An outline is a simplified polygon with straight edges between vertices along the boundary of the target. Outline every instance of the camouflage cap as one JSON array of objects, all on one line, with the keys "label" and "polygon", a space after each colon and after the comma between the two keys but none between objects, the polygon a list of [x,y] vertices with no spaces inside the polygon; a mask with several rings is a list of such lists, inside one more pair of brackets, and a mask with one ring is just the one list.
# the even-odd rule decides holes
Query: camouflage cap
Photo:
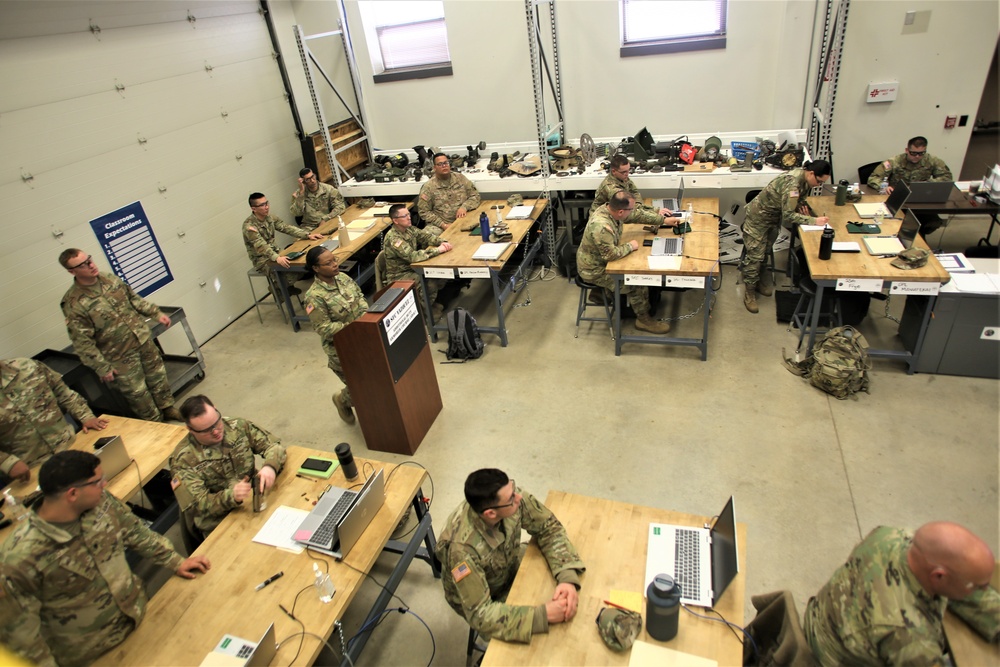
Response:
[{"label": "camouflage cap", "polygon": [[897,268],[907,270],[919,268],[926,264],[930,255],[928,250],[915,247],[911,247],[898,254],[896,258],[892,260],[891,265]]},{"label": "camouflage cap", "polygon": [[507,205],[512,207],[519,206],[523,204],[523,196],[520,194],[513,194],[508,197],[506,201]]},{"label": "camouflage cap", "polygon": [[642,618],[639,613],[628,610],[613,608],[603,608],[596,619],[599,634],[608,647],[616,651],[624,651],[630,648],[640,633],[642,626]]}]

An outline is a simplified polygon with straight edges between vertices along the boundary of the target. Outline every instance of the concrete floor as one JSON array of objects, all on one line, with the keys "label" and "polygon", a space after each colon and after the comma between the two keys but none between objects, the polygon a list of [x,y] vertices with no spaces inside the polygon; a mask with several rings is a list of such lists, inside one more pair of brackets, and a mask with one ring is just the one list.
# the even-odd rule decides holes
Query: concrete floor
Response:
[{"label": "concrete floor", "polygon": [[[752,619],[751,595],[778,589],[792,589],[800,611],[865,533],[881,524],[914,527],[933,519],[963,522],[998,551],[998,382],[990,380],[931,375],[906,376],[903,363],[880,360],[874,364],[871,393],[855,401],[837,401],[784,369],[781,349],[794,350],[798,336],[774,319],[773,299],[762,298],[760,315],[745,312],[734,266],[726,266],[712,315],[708,362],[701,362],[694,348],[628,345],[617,359],[606,327],[583,324],[579,338],[573,337],[578,290],[554,273],[523,290],[508,309],[509,347],[488,334],[485,357],[469,363],[436,365],[444,408],[412,460],[425,465],[433,479],[433,515],[438,530],[461,498],[464,479],[473,468],[500,466],[540,499],[555,489],[706,515],[718,513],[730,494],[735,494],[738,520],[747,523],[746,619]],[[340,422],[329,397],[341,384],[328,369],[318,338],[309,329],[294,334],[269,301],[263,304],[264,326],[252,310],[203,346],[207,378],[187,391],[209,395],[224,414],[249,418],[281,436],[284,442],[330,451],[341,441],[349,442],[357,455],[397,462],[407,457],[367,451],[360,429]],[[444,602],[441,587],[424,563],[415,562],[398,593],[434,632],[436,665],[464,665],[467,625]],[[413,616],[393,614],[374,632],[359,665],[427,665],[432,649],[427,630]],[[943,231],[945,250],[972,246],[986,228],[985,220],[964,218]],[[875,301],[862,329],[875,345],[899,345],[894,324],[883,317],[883,303]],[[483,323],[495,323],[485,283],[480,282],[460,299]],[[665,298],[658,313],[686,314],[699,308],[704,292],[694,290]],[[379,588],[368,581],[345,621],[345,633],[353,635]],[[679,335],[698,335],[701,314],[674,324]],[[383,582],[396,557],[383,554],[372,574]],[[431,345],[435,360],[444,361],[445,340]],[[889,305],[898,316],[902,303],[897,299]]]}]

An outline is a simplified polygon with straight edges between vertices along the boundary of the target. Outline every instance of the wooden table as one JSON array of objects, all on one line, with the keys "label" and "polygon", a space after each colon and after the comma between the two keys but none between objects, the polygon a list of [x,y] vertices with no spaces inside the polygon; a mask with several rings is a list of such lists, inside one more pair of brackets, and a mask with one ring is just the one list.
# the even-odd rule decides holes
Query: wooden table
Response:
[{"label": "wooden table", "polygon": [[[994,644],[987,641],[951,611],[946,611],[944,619],[945,633],[956,667],[978,667],[986,665],[1000,665],[1000,645]],[[991,583],[992,588],[1000,591],[1000,563],[996,563]]]},{"label": "wooden table", "polygon": [[[535,634],[529,644],[516,644],[493,638],[482,662],[483,667],[517,665],[628,665],[630,652],[615,653],[603,643],[593,623],[612,589],[646,593],[644,584],[648,527],[651,522],[701,526],[711,518],[555,491],[551,491],[544,504],[559,518],[587,568],[583,575],[577,616],[568,623],[551,625],[547,634]],[[729,628],[721,623],[699,618],[680,610],[678,635],[671,642],[662,643],[649,637],[644,627],[638,639],[680,651],[717,660],[720,665],[742,665],[742,643]],[[533,542],[528,549],[507,599],[510,604],[537,605],[550,597],[556,584],[540,551]],[[731,581],[715,608],[729,621],[743,626],[746,552],[746,525],[738,522],[740,573]],[[692,608],[696,613],[704,613],[704,609]]]},{"label": "wooden table", "polygon": [[[276,264],[275,269],[283,299],[288,309],[292,326],[294,331],[300,331],[300,323],[309,321],[308,316],[296,313],[288,289],[287,275],[292,274],[304,274],[306,257],[308,250],[323,243],[326,239],[317,240],[303,239],[294,242],[279,253],[282,257],[294,252],[304,253],[290,262],[291,266],[287,269]],[[388,216],[375,217],[375,223],[362,233],[350,233],[351,241],[333,251],[339,262],[344,262],[385,231],[392,224]],[[331,238],[338,238],[339,220],[335,217],[322,223],[309,233],[318,233]],[[370,207],[361,207],[357,205],[351,205],[340,216],[347,225],[363,216]],[[364,283],[368,277],[366,273],[358,272],[353,278],[360,284]],[[407,208],[412,207],[412,202],[407,202]]]},{"label": "wooden table", "polygon": [[[423,282],[426,278],[454,278],[490,279],[493,288],[498,324],[494,327],[478,324],[480,331],[498,335],[504,348],[508,342],[503,306],[504,301],[513,293],[519,290],[517,283],[518,273],[525,282],[524,268],[529,267],[542,246],[541,234],[532,243],[527,234],[549,204],[548,199],[525,199],[523,204],[533,206],[530,218],[523,220],[504,219],[512,235],[511,243],[497,260],[479,260],[472,257],[483,242],[480,235],[462,231],[461,227],[478,222],[481,213],[486,211],[492,229],[497,214],[492,206],[503,206],[502,213],[511,211],[504,200],[483,200],[479,206],[451,225],[443,232],[442,237],[454,247],[451,251],[412,265]],[[515,276],[501,286],[499,277],[501,271],[514,254],[516,248],[524,240],[526,247]],[[448,331],[444,323],[435,325],[426,287],[422,291],[425,302],[424,312],[432,341],[437,343],[437,331]]]},{"label": "wooden table", "polygon": [[[110,424],[103,430],[91,430],[87,433],[79,432],[69,448],[84,451],[93,451],[93,447],[98,438],[117,435],[122,437],[127,452],[135,462],[109,481],[106,490],[121,500],[127,500],[137,493],[167,462],[176,447],[187,436],[187,429],[179,424],[147,421],[111,415],[102,415]],[[38,471],[41,465],[31,467],[31,479],[27,482],[14,482],[8,488],[14,496],[20,498],[36,491],[38,483]],[[8,527],[0,531],[0,544],[6,539],[14,527]]]},{"label": "wooden table", "polygon": [[[246,507],[230,513],[195,552],[211,559],[212,571],[193,580],[172,577],[151,600],[144,620],[127,640],[94,663],[108,665],[198,665],[226,633],[253,640],[261,636],[273,621],[279,643],[302,631],[302,627],[279,608],[280,604],[304,624],[307,632],[328,638],[384,548],[404,553],[384,586],[393,592],[406,570],[422,543],[433,553],[433,531],[420,488],[426,474],[423,468],[355,458],[359,471],[372,472],[373,466],[386,468],[385,502],[343,563],[316,552],[293,553],[251,541],[278,505],[309,509],[329,484],[350,487],[339,467],[328,481],[297,476],[295,472],[307,456],[331,456],[327,453],[291,445],[287,451],[287,464],[267,498],[267,509],[255,514]],[[272,665],[308,665],[314,663],[323,645],[315,637],[305,636],[298,657],[292,661],[299,644],[298,637],[285,642]],[[327,563],[336,592],[330,604],[321,603],[313,589],[313,562]],[[388,541],[409,505],[413,504],[421,521],[405,546]],[[368,618],[381,614],[392,595],[383,590]],[[258,592],[254,587],[279,571],[284,576]],[[355,661],[368,636],[362,635],[349,651]]]},{"label": "wooden table", "polygon": [[[622,344],[626,342],[694,346],[701,350],[702,361],[707,360],[707,344],[712,290],[710,280],[719,266],[718,198],[686,198],[682,199],[682,210],[691,204],[695,212],[690,223],[692,231],[684,236],[683,258],[679,270],[650,269],[648,261],[652,249],[643,245],[643,241],[658,236],[673,235],[672,229],[662,228],[655,234],[646,233],[640,224],[625,224],[621,243],[636,240],[639,244],[639,249],[622,258],[608,263],[605,271],[615,279],[615,311],[614,324],[616,357],[621,354]],[[661,335],[621,335],[620,291],[622,283],[660,287],[692,287],[703,288],[705,292],[703,320],[703,334],[701,338],[680,338]],[[652,201],[646,198],[647,205]]]},{"label": "wooden table", "polygon": [[[807,352],[811,351],[814,344],[819,321],[823,292],[827,288],[841,289],[849,286],[850,279],[874,279],[883,281],[883,287],[889,287],[892,294],[895,290],[890,287],[895,283],[902,283],[909,290],[916,283],[923,283],[929,286],[920,292],[931,299],[923,318],[913,351],[868,349],[871,356],[902,359],[908,363],[908,375],[913,373],[918,360],[939,285],[949,282],[950,276],[932,253],[924,267],[911,270],[898,269],[891,265],[892,259],[872,256],[866,250],[862,239],[864,235],[847,233],[846,222],[860,220],[853,206],[849,204],[837,207],[833,196],[821,196],[810,201],[818,216],[828,216],[835,233],[835,241],[855,241],[862,247],[860,253],[833,253],[831,260],[820,260],[818,256],[821,231],[799,231],[810,274],[818,286],[812,311]],[[882,226],[882,235],[896,235],[902,220],[885,219]],[[864,195],[862,202],[879,202],[885,200],[883,195]],[[930,250],[919,234],[913,243],[917,247]],[[902,291],[898,294],[916,293],[912,291]],[[903,286],[896,284],[897,290]]]}]

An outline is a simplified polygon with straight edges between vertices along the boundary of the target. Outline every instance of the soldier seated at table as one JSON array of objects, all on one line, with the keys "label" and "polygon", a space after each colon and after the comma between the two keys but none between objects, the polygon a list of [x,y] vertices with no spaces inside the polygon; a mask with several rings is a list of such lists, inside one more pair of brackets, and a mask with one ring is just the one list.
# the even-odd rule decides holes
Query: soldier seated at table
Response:
[{"label": "soldier seated at table", "polygon": [[[585,569],[562,524],[544,505],[530,494],[522,492],[504,472],[497,469],[480,469],[470,474],[465,483],[465,500],[448,518],[439,536],[435,552],[443,567],[442,580],[447,603],[483,636],[524,643],[530,642],[532,634],[547,632],[550,624],[570,621],[576,615],[581,574]],[[512,605],[505,602],[525,552],[525,545],[520,544],[522,529],[535,538],[557,583],[552,597],[536,605]]]},{"label": "soldier seated at table", "polygon": [[458,219],[464,218],[468,212],[477,208],[481,202],[481,196],[473,183],[462,174],[452,173],[449,158],[443,153],[436,153],[433,158],[434,177],[421,187],[418,202],[418,212],[425,225],[424,229],[434,235],[439,235]]},{"label": "soldier seated at table", "polygon": [[[416,284],[418,301],[422,306],[423,300],[420,291],[420,279],[411,264],[429,259],[452,250],[452,245],[427,228],[419,229],[412,226],[411,214],[404,204],[395,204],[389,208],[389,214],[392,225],[385,237],[383,244],[386,262],[386,284],[398,280],[413,280]],[[435,301],[441,288],[450,281],[444,279],[425,279],[428,300],[432,303],[432,317],[436,321],[444,311],[444,304]]]},{"label": "soldier seated at table", "polygon": [[[181,510],[192,513],[194,524],[205,536],[215,529],[229,512],[242,506],[254,496],[251,481],[256,472],[259,476],[259,489],[263,494],[272,487],[286,460],[286,452],[279,439],[248,420],[234,417],[224,418],[207,396],[197,395],[186,399],[180,409],[189,433],[188,437],[178,445],[170,459],[170,469]],[[263,458],[264,463],[260,469],[256,469],[255,454]]]}]

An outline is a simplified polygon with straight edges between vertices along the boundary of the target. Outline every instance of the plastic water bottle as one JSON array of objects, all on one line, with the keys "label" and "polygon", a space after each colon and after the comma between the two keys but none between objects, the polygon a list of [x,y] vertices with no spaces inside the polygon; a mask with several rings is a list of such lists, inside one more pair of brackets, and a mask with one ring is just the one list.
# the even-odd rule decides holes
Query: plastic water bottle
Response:
[{"label": "plastic water bottle", "polygon": [[880,185],[879,194],[883,195],[887,194],[888,186],[888,177],[883,177]]},{"label": "plastic water bottle", "polygon": [[693,219],[693,204],[689,203],[687,206],[685,223],[686,222],[690,223]]},{"label": "plastic water bottle", "polygon": [[499,226],[503,221],[502,212],[502,207],[497,205],[496,210],[496,226]]},{"label": "plastic water bottle", "polygon": [[23,520],[27,517],[27,510],[23,504],[16,498],[10,494],[9,489],[3,492],[4,499],[3,500],[5,512],[15,522]]},{"label": "plastic water bottle", "polygon": [[320,601],[324,603],[329,603],[333,598],[335,591],[333,583],[328,574],[320,571],[318,564],[314,562],[313,566],[315,578],[314,585],[317,591]]},{"label": "plastic water bottle", "polygon": [[488,242],[490,235],[490,227],[487,213],[484,210],[480,215],[480,219],[479,219],[481,235],[483,242]]}]

